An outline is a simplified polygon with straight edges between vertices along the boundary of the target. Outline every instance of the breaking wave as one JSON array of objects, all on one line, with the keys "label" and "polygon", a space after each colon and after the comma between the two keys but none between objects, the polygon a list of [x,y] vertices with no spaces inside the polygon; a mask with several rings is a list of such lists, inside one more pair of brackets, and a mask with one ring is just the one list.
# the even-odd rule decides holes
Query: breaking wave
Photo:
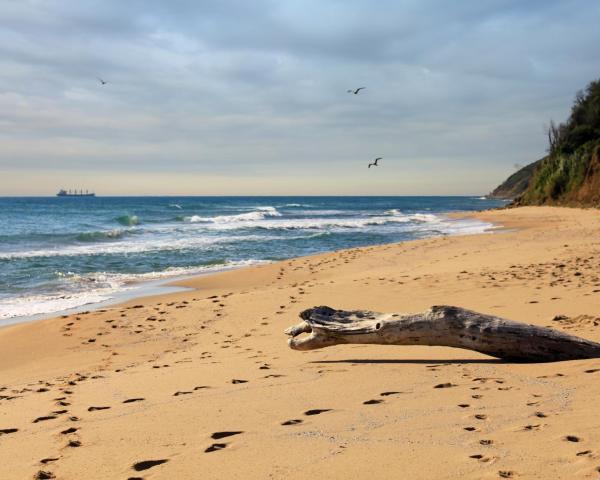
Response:
[{"label": "breaking wave", "polygon": [[9,298],[0,299],[0,320],[9,318],[54,313],[98,303],[109,301],[124,293],[129,292],[133,293],[137,289],[143,294],[142,282],[209,273],[268,263],[267,261],[250,259],[241,261],[225,261],[208,265],[171,268],[162,271],[137,274],[127,274],[104,272],[99,272],[88,274],[77,274],[70,272],[57,272],[56,276],[60,281],[62,288],[58,293],[26,295]]},{"label": "breaking wave", "polygon": [[87,232],[81,233],[77,236],[77,240],[83,242],[93,242],[105,240],[111,240],[118,239],[122,238],[130,232],[129,230],[117,229],[113,229],[115,230],[103,231]]},{"label": "breaking wave", "polygon": [[270,217],[280,217],[283,215],[273,207],[258,207],[255,211],[232,215],[222,215],[210,217],[204,217],[196,215],[183,217],[181,218],[185,221],[193,223],[202,223],[225,224],[240,222],[258,221]]},{"label": "breaking wave", "polygon": [[139,224],[140,222],[138,216],[134,215],[124,215],[116,218],[117,222],[124,226],[134,226]]}]

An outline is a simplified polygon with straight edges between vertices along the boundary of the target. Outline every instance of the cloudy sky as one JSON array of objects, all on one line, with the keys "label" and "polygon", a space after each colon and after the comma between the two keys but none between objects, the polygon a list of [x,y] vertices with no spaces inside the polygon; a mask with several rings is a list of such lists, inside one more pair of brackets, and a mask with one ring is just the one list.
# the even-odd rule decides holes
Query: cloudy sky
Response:
[{"label": "cloudy sky", "polygon": [[[47,0],[0,0],[0,195],[53,194],[61,187],[91,188],[101,195],[136,194],[347,194],[480,194],[488,192],[516,168],[543,156],[546,146],[544,130],[550,119],[565,120],[576,91],[600,75],[600,3],[594,1],[480,0],[453,2],[442,0]],[[380,168],[367,170],[367,163],[376,156],[384,157]],[[359,95],[347,94],[347,88],[367,86]],[[101,86],[97,76],[109,82]]]}]

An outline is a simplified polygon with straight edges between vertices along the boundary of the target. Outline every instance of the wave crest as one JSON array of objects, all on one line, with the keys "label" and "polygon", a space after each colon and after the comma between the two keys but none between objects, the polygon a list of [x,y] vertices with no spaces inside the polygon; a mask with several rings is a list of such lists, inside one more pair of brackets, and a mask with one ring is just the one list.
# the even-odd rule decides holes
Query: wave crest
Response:
[{"label": "wave crest", "polygon": [[273,207],[257,207],[255,211],[240,214],[230,215],[222,215],[211,217],[204,217],[196,215],[182,217],[184,221],[192,223],[202,223],[223,224],[227,224],[239,222],[248,222],[264,220],[269,217],[280,217],[283,215]]},{"label": "wave crest", "polygon": [[138,216],[134,215],[124,215],[116,218],[116,221],[122,225],[127,226],[134,226],[139,224],[140,222]]},{"label": "wave crest", "polygon": [[127,234],[127,230],[119,229],[116,229],[108,231],[104,231],[84,232],[77,235],[77,240],[81,242],[94,242],[98,241],[107,240],[119,239],[123,237]]}]

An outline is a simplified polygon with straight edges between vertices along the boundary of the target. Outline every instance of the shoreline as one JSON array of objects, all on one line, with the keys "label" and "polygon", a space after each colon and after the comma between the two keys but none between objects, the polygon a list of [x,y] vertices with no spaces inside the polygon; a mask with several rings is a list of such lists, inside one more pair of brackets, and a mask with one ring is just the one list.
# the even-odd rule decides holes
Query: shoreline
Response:
[{"label": "shoreline", "polygon": [[166,295],[187,290],[186,288],[170,284],[172,279],[159,280],[142,282],[131,290],[126,289],[116,292],[115,296],[102,301],[86,303],[75,307],[51,312],[37,314],[12,317],[7,318],[0,321],[0,329],[6,328],[14,325],[52,319],[87,312],[97,311],[104,308],[113,307],[115,308],[122,304],[139,299],[161,295]]},{"label": "shoreline", "polygon": [[[193,281],[197,277],[217,274],[232,270],[251,268],[264,264],[276,263],[346,250],[342,249],[314,253],[306,256],[292,257],[274,261],[258,261],[254,264],[249,265],[233,266],[223,265],[218,268],[186,274],[167,276],[161,278],[146,280],[139,280],[123,284],[122,289],[114,292],[111,297],[100,301],[94,301],[56,311],[10,317],[0,320],[0,329],[23,323],[27,323],[55,318],[87,311],[96,311],[108,307],[117,307],[122,304],[134,301],[139,298],[152,297],[163,294],[177,293],[170,288],[187,288],[182,286],[188,281]],[[481,222],[490,224],[484,230],[474,233],[462,233],[450,234],[442,233],[420,238],[398,242],[371,244],[364,245],[358,248],[377,247],[446,236],[463,236],[487,234],[501,231],[503,227],[492,222]],[[477,218],[476,214],[480,211],[458,211],[456,212],[442,213],[436,214],[442,218],[457,221]],[[160,275],[165,272],[156,272]]]},{"label": "shoreline", "polygon": [[[173,284],[193,289],[130,301],[110,308],[1,328],[0,439],[6,460],[0,463],[1,478],[31,478],[42,470],[64,480],[143,477],[149,479],[194,478],[200,470],[208,478],[286,478],[296,480],[327,474],[328,478],[388,478],[390,470],[415,479],[597,478],[600,420],[595,413],[595,400],[600,394],[600,359],[531,364],[505,363],[472,351],[444,347],[345,345],[305,352],[290,351],[282,330],[298,322],[298,312],[316,305],[387,312],[420,312],[434,305],[447,304],[560,330],[599,342],[600,336],[600,212],[550,207],[525,208],[474,213],[476,217],[504,226],[500,234],[445,236],[377,246],[358,247],[181,280]],[[138,474],[135,466],[142,462],[157,462]]]}]

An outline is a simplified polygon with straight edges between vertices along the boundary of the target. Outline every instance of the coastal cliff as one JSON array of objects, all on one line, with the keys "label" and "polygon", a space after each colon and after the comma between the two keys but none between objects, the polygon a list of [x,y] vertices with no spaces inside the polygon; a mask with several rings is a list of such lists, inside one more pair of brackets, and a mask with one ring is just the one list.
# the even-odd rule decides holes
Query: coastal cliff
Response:
[{"label": "coastal cliff", "polygon": [[536,169],[544,159],[540,159],[527,165],[511,175],[500,185],[489,194],[487,198],[498,199],[515,199],[524,193],[527,189]]},{"label": "coastal cliff", "polygon": [[589,206],[600,207],[600,139],[584,144],[572,153],[562,153],[548,156],[541,163],[530,182],[528,187],[523,194],[514,200],[514,205],[548,205]]},{"label": "coastal cliff", "polygon": [[559,205],[600,207],[600,79],[590,83],[585,90],[577,93],[570,116],[566,122],[558,125],[551,122],[548,132],[548,155],[512,175],[489,196],[493,198],[515,198],[511,206],[530,205]]}]

